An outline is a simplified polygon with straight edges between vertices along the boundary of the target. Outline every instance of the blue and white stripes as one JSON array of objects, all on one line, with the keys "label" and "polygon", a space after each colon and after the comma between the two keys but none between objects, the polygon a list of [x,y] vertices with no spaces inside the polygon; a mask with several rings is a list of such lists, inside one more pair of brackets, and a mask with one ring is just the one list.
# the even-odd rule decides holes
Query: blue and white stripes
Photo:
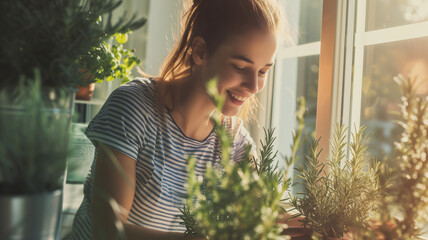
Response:
[{"label": "blue and white stripes", "polygon": [[[186,193],[185,184],[187,176],[187,156],[191,155],[196,158],[196,170],[198,175],[204,174],[207,162],[219,162],[216,133],[212,131],[204,141],[193,140],[183,134],[167,110],[159,105],[156,101],[156,85],[154,80],[142,79],[136,79],[114,90],[98,114],[89,124],[86,134],[93,143],[101,142],[127,155],[136,160],[136,186],[134,200],[128,218],[129,223],[161,231],[174,232],[185,232],[185,227],[180,225],[179,210],[183,205]],[[73,225],[72,239],[90,239],[90,195],[92,191],[93,176],[95,164],[95,159],[84,185],[84,199],[76,215]],[[236,161],[241,160],[247,144],[255,145],[241,122],[234,117],[225,119],[225,124],[231,132],[235,132],[232,157]]]}]

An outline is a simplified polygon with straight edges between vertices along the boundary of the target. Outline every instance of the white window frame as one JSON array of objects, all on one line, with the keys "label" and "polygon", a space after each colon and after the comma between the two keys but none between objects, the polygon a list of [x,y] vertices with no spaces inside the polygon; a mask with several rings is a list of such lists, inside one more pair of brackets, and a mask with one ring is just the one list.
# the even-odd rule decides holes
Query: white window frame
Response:
[{"label": "white window frame", "polygon": [[[347,100],[343,118],[352,126],[360,126],[360,121],[362,84],[364,56],[364,50],[366,46],[389,43],[398,41],[414,39],[428,36],[428,21],[404,25],[382,29],[369,31],[365,31],[366,8],[367,0],[358,0],[356,5],[357,11],[356,32],[355,30],[354,41],[355,52],[354,67],[355,71],[352,77],[354,78],[352,89],[352,98]],[[347,54],[351,55],[351,49],[348,49]],[[352,66],[348,65],[347,67],[349,70]]]},{"label": "white window frame", "polygon": [[[335,0],[323,0],[323,7],[321,33],[321,41],[285,48],[280,48],[277,55],[274,78],[280,78],[281,61],[288,58],[295,58],[320,54],[319,69],[316,130],[316,137],[321,138],[320,146],[324,149],[321,158],[329,152],[329,142],[334,129],[334,125],[338,123],[349,126],[349,132],[360,125],[363,69],[365,47],[377,44],[382,44],[428,36],[428,21],[369,31],[365,30],[365,25],[367,0],[351,0],[347,1]],[[277,119],[272,118],[272,112],[278,111],[279,106],[271,102],[279,101],[273,97],[274,81],[269,81],[266,91],[261,95],[260,100],[266,110],[259,118],[264,126],[271,127],[279,124]],[[260,132],[256,136],[262,136]]]},{"label": "white window frame", "polygon": [[[270,75],[264,90],[259,95],[258,100],[259,98],[260,107],[257,116],[258,122],[257,127],[250,128],[251,135],[256,141],[259,148],[261,143],[258,140],[262,139],[264,135],[262,125],[266,128],[273,128],[281,125],[283,121],[273,113],[280,112],[281,105],[275,103],[280,102],[281,96],[278,94],[274,94],[274,89],[281,88],[283,77],[282,78],[283,60],[303,57],[320,55],[320,49],[321,41],[317,41],[304,44],[296,45],[289,45],[279,44],[277,54],[275,60],[275,67]],[[277,150],[280,147],[284,154],[288,154],[288,149],[286,149],[289,145],[287,140],[286,146],[276,146]],[[294,122],[292,126],[288,126],[290,130],[289,132],[290,140],[291,142],[292,131],[295,129]],[[292,106],[293,111],[290,112],[290,116],[294,116],[296,108]]]},{"label": "white window frame", "polygon": [[[330,126],[331,130],[337,121],[350,127],[350,131],[354,130],[354,126],[360,126],[361,112],[364,54],[365,47],[370,45],[390,43],[398,41],[414,39],[428,36],[428,21],[403,25],[376,30],[366,31],[366,18],[367,0],[357,0],[343,1],[337,0],[336,33],[335,32],[337,44],[334,64],[333,91],[334,94],[331,100],[332,116]],[[324,8],[332,7],[332,2],[336,1],[324,1]],[[328,42],[322,42],[321,49],[330,47]],[[329,26],[322,23],[322,31]],[[320,66],[326,64],[320,60]]]}]

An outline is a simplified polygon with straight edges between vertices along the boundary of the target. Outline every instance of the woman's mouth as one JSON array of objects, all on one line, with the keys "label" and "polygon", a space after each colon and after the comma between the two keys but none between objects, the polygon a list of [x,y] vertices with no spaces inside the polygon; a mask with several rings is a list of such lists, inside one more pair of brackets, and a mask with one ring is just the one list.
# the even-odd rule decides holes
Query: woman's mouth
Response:
[{"label": "woman's mouth", "polygon": [[232,92],[228,90],[227,91],[227,92],[229,96],[233,103],[237,104],[238,105],[242,105],[244,102],[248,97],[243,97],[233,93],[234,92]]}]

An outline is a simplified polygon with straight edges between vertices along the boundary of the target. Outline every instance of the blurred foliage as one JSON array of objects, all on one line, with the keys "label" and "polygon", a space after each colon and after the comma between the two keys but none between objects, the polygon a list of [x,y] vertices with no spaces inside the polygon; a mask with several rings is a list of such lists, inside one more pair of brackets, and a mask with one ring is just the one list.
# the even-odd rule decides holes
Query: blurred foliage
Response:
[{"label": "blurred foliage", "polygon": [[66,165],[66,159],[68,151],[69,131],[71,119],[71,107],[72,93],[54,89],[42,89],[40,72],[35,70],[34,79],[27,80],[21,77],[18,88],[0,90],[0,194],[29,194],[55,190],[62,186]]},{"label": "blurred foliage", "polygon": [[142,26],[146,20],[141,18],[137,19],[135,14],[129,18],[124,14],[116,21],[112,20],[112,13],[123,2],[119,0],[83,0],[79,1],[57,0],[2,0],[0,4],[0,29],[1,33],[0,38],[0,68],[3,74],[0,88],[19,85],[20,75],[31,79],[35,68],[39,69],[41,76],[41,86],[46,87],[61,87],[80,86],[91,83],[85,77],[84,69],[88,67],[88,61],[84,64],[78,60],[87,58],[94,48],[100,47],[117,32],[123,34]]}]

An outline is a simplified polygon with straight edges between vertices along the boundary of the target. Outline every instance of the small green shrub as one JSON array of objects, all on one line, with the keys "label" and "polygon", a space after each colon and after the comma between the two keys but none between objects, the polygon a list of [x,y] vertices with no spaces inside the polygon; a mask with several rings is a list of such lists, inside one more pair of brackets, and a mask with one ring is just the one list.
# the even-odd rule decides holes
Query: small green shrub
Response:
[{"label": "small green shrub", "polygon": [[[319,140],[315,142],[311,149],[311,153],[307,158],[306,164],[298,169],[299,173],[298,177],[304,180],[304,185],[306,192],[299,196],[291,197],[291,203],[296,210],[304,217],[302,224],[311,226],[315,234],[325,237],[335,237],[340,238],[351,231],[351,228],[367,228],[371,212],[376,209],[380,199],[380,194],[378,178],[379,168],[379,163],[373,162],[373,165],[369,165],[369,156],[367,152],[366,142],[363,136],[364,126],[352,134],[351,142],[347,144],[347,128],[338,125],[335,130],[335,134],[331,143],[332,153],[325,163],[320,161],[320,157]],[[345,157],[349,150],[349,159]]]}]

